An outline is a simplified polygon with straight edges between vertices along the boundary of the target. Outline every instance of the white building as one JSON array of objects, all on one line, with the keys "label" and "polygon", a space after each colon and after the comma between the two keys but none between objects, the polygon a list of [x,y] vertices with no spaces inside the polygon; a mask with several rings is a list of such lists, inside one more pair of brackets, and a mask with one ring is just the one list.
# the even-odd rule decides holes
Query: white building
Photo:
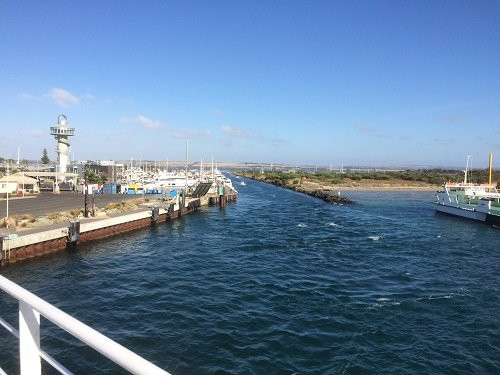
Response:
[{"label": "white building", "polygon": [[23,189],[25,193],[38,193],[39,191],[38,181],[36,179],[26,176],[21,173],[18,173],[11,175],[0,178],[0,194],[7,194],[5,193],[14,194],[22,194]]}]

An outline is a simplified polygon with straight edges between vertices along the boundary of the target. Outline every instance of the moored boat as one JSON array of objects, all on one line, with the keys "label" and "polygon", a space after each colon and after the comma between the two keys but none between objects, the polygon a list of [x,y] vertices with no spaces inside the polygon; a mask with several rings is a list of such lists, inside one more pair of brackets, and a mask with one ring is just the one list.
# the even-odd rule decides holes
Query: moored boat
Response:
[{"label": "moored boat", "polygon": [[445,183],[442,190],[438,191],[435,203],[436,210],[443,213],[484,222],[491,225],[500,226],[500,194],[497,189],[495,184],[491,183],[492,157],[490,154],[490,167],[489,182],[486,184],[476,184],[467,182],[468,166],[468,162],[465,172],[464,181],[459,183]]}]

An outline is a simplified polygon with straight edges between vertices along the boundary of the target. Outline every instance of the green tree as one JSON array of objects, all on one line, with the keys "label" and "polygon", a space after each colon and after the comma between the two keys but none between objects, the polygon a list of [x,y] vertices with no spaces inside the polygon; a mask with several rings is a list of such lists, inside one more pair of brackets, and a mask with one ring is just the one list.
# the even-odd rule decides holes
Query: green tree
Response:
[{"label": "green tree", "polygon": [[108,179],[108,178],[107,174],[103,172],[97,173],[89,169],[85,169],[85,175],[87,179],[87,183],[94,184],[98,183],[99,184],[104,184]]},{"label": "green tree", "polygon": [[49,164],[50,162],[46,148],[43,149],[43,154],[41,160],[42,163],[45,164]]},{"label": "green tree", "polygon": [[94,183],[98,183],[100,179],[99,180],[99,175],[95,172],[89,169],[86,169],[84,173],[85,178],[86,176],[87,183],[94,184]]},{"label": "green tree", "polygon": [[104,172],[100,172],[99,175],[100,183],[103,184],[107,182],[108,180],[108,175]]}]

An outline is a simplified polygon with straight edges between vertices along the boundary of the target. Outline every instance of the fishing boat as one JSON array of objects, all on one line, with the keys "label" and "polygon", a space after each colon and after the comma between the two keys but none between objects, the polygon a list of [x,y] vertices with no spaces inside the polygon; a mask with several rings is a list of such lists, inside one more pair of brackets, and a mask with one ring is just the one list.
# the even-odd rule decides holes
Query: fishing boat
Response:
[{"label": "fishing boat", "polygon": [[490,153],[489,174],[489,180],[487,184],[476,184],[468,182],[468,169],[469,155],[467,159],[467,165],[465,170],[464,181],[459,183],[445,183],[442,190],[438,191],[435,206],[438,212],[479,221],[496,226],[500,226],[500,194],[495,185],[491,182],[492,172],[492,156]]}]

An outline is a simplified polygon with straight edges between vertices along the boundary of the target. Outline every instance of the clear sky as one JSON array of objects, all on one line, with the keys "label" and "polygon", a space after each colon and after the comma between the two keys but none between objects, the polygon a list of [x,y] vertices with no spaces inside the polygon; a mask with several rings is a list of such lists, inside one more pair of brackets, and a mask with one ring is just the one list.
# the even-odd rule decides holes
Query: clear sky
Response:
[{"label": "clear sky", "polygon": [[467,152],[472,155],[473,166],[486,166],[489,151],[496,156],[495,166],[500,167],[500,1],[421,0],[373,1],[265,0],[245,1],[1,1],[0,5],[0,156],[15,157],[20,146],[22,158],[39,159],[45,146],[55,159],[55,140],[48,135],[59,114],[65,113],[78,134],[71,140],[75,159],[184,159],[184,137],[190,138],[190,160],[214,156],[217,160],[332,165],[464,165]]}]

